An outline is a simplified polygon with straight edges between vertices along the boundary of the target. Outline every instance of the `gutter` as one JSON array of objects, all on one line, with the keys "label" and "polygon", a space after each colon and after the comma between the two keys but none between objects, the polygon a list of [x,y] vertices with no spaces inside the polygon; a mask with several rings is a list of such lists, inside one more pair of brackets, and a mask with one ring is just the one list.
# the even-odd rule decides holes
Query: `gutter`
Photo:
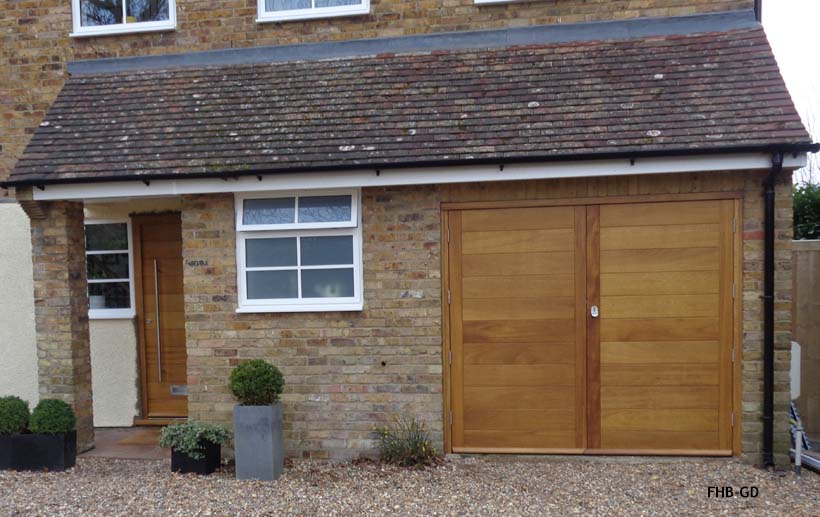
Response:
[{"label": "gutter", "polygon": [[283,166],[278,168],[230,170],[202,173],[155,173],[112,176],[98,176],[74,178],[6,180],[0,183],[0,188],[36,187],[42,190],[48,185],[67,184],[89,184],[113,182],[127,182],[140,181],[146,183],[162,180],[221,179],[227,180],[247,176],[262,176],[288,173],[385,171],[415,168],[484,165],[496,165],[502,167],[506,165],[521,164],[623,159],[634,160],[642,158],[667,158],[706,155],[758,153],[777,153],[795,155],[820,152],[820,143],[790,144],[755,146],[739,146],[709,149],[688,148],[667,150],[602,153],[587,152],[560,156],[552,155],[531,156],[523,157],[445,160],[412,161],[400,163],[343,164],[331,166]]},{"label": "gutter", "polygon": [[775,467],[773,455],[774,357],[774,297],[775,255],[775,184],[783,168],[783,153],[779,151],[772,154],[772,169],[763,181],[764,221],[764,291],[763,295],[764,309],[763,392],[763,438],[762,467],[767,468]]}]

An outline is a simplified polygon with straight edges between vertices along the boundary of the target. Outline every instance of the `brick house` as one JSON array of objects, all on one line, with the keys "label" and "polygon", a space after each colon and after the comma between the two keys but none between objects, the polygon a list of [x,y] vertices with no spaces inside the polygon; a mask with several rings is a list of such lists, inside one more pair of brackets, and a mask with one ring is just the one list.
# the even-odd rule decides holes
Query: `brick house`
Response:
[{"label": "brick house", "polygon": [[4,5],[0,174],[31,222],[38,393],[72,402],[79,416],[80,447],[93,446],[94,411],[111,416],[112,425],[157,423],[182,418],[230,423],[233,400],[226,386],[230,369],[244,359],[263,357],[285,373],[286,446],[294,456],[343,459],[373,452],[373,428],[399,415],[422,419],[444,451],[742,456],[749,461],[784,460],[786,453],[791,290],[791,173],[815,150],[792,105],[751,0],[561,1],[175,0],[122,3],[75,0]]}]

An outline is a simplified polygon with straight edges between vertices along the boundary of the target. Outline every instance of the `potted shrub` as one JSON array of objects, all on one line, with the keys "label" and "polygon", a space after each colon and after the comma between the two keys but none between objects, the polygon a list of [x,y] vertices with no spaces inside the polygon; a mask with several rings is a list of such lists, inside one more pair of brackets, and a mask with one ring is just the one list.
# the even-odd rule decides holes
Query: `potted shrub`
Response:
[{"label": "potted shrub", "polygon": [[15,396],[0,397],[0,469],[4,470],[16,468],[16,461],[13,457],[14,452],[17,450],[15,437],[27,431],[27,428],[30,417],[29,407],[27,402]]},{"label": "potted shrub", "polygon": [[42,399],[29,417],[28,404],[17,397],[5,397],[0,400],[0,468],[19,470],[42,470],[61,471],[74,466],[76,459],[76,434],[75,425],[76,421],[72,408],[65,402],[54,399]]},{"label": "potted shrub", "polygon": [[239,364],[232,372],[230,378],[230,389],[240,403],[234,409],[234,430],[236,479],[276,480],[282,473],[284,468],[284,448],[282,430],[282,414],[281,405],[278,401],[284,385],[284,379],[278,368],[258,358]]},{"label": "potted shrub", "polygon": [[160,446],[172,448],[171,467],[172,471],[183,473],[193,473],[201,475],[207,475],[212,473],[219,467],[221,460],[221,447],[229,438],[228,430],[220,426],[198,422],[189,422],[178,424],[170,425],[162,429],[160,437]]}]

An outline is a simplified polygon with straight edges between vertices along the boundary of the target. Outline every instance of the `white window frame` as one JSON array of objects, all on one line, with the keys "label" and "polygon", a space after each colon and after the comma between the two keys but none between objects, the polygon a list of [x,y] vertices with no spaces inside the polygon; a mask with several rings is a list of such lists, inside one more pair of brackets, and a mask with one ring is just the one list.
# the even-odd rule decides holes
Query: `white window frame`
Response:
[{"label": "white window frame", "polygon": [[[69,35],[72,37],[87,37],[134,33],[147,32],[168,31],[176,29],[176,0],[168,0],[169,16],[169,20],[159,21],[127,23],[123,22],[118,24],[91,26],[81,26],[82,19],[80,7],[80,0],[72,0],[73,32]],[[123,20],[125,20],[126,11],[126,0],[123,0]]]},{"label": "white window frame", "polygon": [[[299,9],[280,11],[266,11],[265,6],[265,0],[258,0],[258,14],[257,23],[276,22],[309,19],[338,17],[362,15],[370,13],[370,0],[362,0],[362,4],[319,8],[313,7],[306,9]],[[315,5],[315,0],[311,0],[311,5]]]},{"label": "white window frame", "polygon": [[[124,219],[99,219],[85,220],[84,226],[103,224],[126,224],[127,235],[129,275],[128,279],[87,279],[87,284],[100,283],[113,283],[117,282],[122,283],[127,281],[129,284],[130,304],[130,308],[93,309],[89,309],[88,313],[89,319],[131,319],[135,317],[134,265],[132,234],[132,230],[130,218]],[[126,250],[104,250],[88,251],[85,241],[83,243],[85,255],[118,254],[123,254]]]},{"label": "white window frame", "polygon": [[[362,227],[360,204],[361,194],[359,189],[336,190],[279,191],[264,193],[235,193],[236,233],[236,247],[238,306],[236,312],[244,313],[321,312],[344,311],[362,311],[363,305]],[[306,270],[351,268],[351,264],[308,266],[301,265],[301,254],[300,237],[344,236],[353,236],[353,277],[354,297],[339,298],[247,299],[247,271],[285,270],[297,272],[298,290],[301,297],[301,271]],[[244,200],[252,199],[296,198],[295,202],[296,218],[298,222],[298,197],[333,196],[351,195],[351,217],[349,221],[323,223],[300,223],[261,225],[243,225]],[[297,262],[295,266],[273,267],[246,267],[246,240],[258,238],[286,238],[297,237]]]}]

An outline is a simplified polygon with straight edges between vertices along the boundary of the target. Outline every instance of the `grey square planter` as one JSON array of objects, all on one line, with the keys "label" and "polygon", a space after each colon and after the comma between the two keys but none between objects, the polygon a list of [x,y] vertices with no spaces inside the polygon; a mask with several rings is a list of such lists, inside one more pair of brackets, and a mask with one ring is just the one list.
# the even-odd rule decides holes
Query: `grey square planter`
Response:
[{"label": "grey square planter", "polygon": [[234,430],[236,479],[274,480],[279,478],[284,468],[284,447],[282,431],[282,415],[281,404],[277,403],[270,406],[246,406],[238,405],[234,407]]}]

